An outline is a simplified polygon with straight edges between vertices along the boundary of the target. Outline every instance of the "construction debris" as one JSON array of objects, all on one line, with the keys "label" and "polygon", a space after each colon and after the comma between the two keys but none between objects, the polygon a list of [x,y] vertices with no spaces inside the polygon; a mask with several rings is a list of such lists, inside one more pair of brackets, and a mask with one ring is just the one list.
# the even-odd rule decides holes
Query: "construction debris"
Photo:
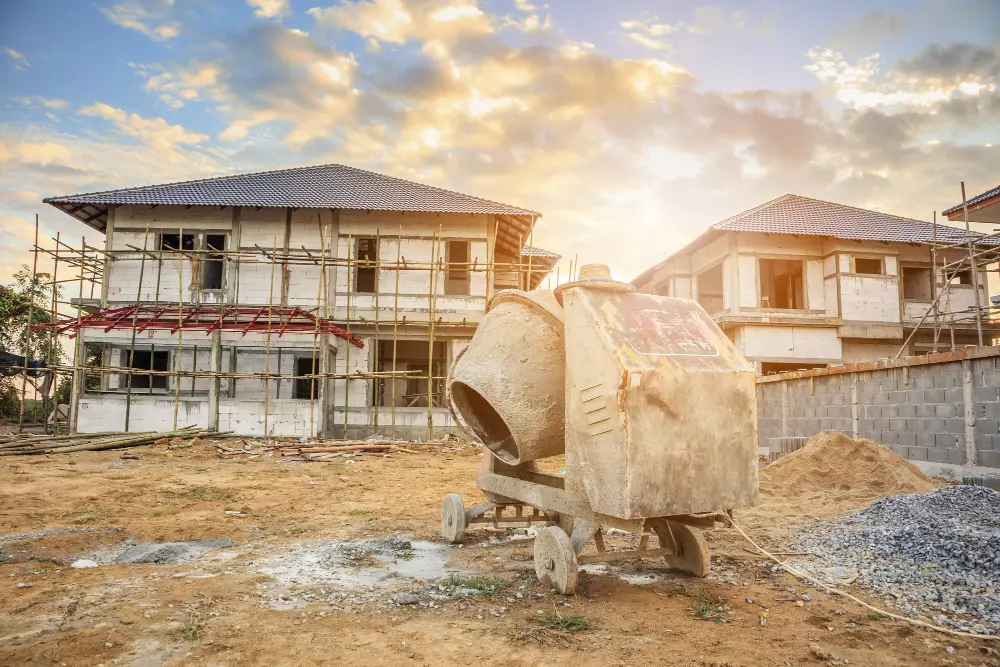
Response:
[{"label": "construction debris", "polygon": [[230,436],[231,432],[220,432],[188,427],[180,430],[165,432],[113,433],[103,433],[51,436],[36,436],[22,437],[16,436],[0,438],[0,456],[42,455],[66,453],[80,451],[94,451],[129,448],[154,444],[165,439],[176,438],[192,438],[203,436],[216,438]]},{"label": "construction debris", "polygon": [[436,451],[459,453],[473,445],[451,438],[447,438],[440,441],[376,440],[294,441],[271,441],[259,442],[242,439],[242,445],[239,449],[216,443],[216,452],[219,457],[246,455],[251,458],[266,454],[271,456],[294,457],[304,461],[333,461],[356,455],[373,454],[384,455],[394,453],[415,454],[419,450],[432,449]]}]

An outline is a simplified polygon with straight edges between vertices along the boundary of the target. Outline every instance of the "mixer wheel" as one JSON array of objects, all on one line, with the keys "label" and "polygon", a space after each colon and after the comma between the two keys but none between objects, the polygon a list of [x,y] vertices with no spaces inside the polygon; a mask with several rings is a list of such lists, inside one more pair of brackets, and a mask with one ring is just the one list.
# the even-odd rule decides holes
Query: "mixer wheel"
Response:
[{"label": "mixer wheel", "polygon": [[539,531],[534,542],[534,564],[537,578],[541,584],[551,586],[560,594],[571,595],[575,593],[578,579],[578,565],[575,551],[568,535],[561,528],[554,526],[550,526]]},{"label": "mixer wheel", "polygon": [[658,520],[651,525],[659,540],[660,548],[674,550],[676,554],[665,557],[669,566],[697,577],[706,577],[710,567],[710,556],[707,542],[699,529],[679,523],[666,520]]},{"label": "mixer wheel", "polygon": [[442,537],[448,542],[454,544],[461,542],[464,536],[466,525],[466,518],[464,504],[461,496],[456,493],[452,493],[445,496],[442,507],[442,516],[441,529]]}]

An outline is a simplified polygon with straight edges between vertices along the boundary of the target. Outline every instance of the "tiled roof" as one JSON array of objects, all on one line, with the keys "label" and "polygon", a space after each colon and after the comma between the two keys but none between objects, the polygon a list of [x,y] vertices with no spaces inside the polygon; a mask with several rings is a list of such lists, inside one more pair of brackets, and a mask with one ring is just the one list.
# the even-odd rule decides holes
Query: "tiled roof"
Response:
[{"label": "tiled roof", "polygon": [[[1000,185],[994,188],[973,197],[967,200],[967,204],[971,207],[981,202],[1000,196]],[[964,205],[961,203],[942,212],[944,216],[949,216],[962,210]]]},{"label": "tiled roof", "polygon": [[[983,235],[946,225],[937,225],[937,229],[929,222],[793,195],[787,194],[712,225],[710,230],[822,236],[844,239],[909,243],[930,242],[936,237],[939,242],[970,240]],[[995,244],[1000,243],[998,239],[984,239],[986,243]]]},{"label": "tiled roof", "polygon": [[[528,216],[539,216],[537,212],[489,200],[342,165],[330,164],[191,181],[47,198],[43,200],[102,230],[101,210],[112,205],[177,205],[238,206],[409,211],[445,213],[474,213]],[[83,210],[86,218],[74,212]]]},{"label": "tiled roof", "polygon": [[539,248],[526,245],[521,249],[521,256],[526,257],[530,256],[533,257],[548,258],[557,260],[561,258],[561,255]]}]

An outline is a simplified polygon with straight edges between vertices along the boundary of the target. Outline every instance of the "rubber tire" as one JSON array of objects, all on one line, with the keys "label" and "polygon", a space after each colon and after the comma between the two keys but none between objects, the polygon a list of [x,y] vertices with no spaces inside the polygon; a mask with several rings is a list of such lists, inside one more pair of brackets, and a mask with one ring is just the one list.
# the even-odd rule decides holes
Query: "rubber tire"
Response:
[{"label": "rubber tire", "polygon": [[562,595],[574,595],[577,586],[579,570],[575,551],[568,535],[560,527],[550,526],[539,531],[535,538],[533,556],[536,575],[540,583],[551,587]]},{"label": "rubber tire", "polygon": [[445,496],[442,506],[442,514],[441,533],[444,540],[449,543],[454,544],[460,543],[464,537],[466,526],[465,512],[464,503],[461,496],[456,493],[452,493]]}]

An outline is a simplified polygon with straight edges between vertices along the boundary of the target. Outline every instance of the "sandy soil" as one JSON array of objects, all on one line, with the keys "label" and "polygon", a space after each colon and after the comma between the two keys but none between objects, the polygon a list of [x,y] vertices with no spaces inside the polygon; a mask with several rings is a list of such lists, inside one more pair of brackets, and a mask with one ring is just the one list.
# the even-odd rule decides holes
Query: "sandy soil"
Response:
[{"label": "sandy soil", "polygon": [[[480,500],[473,478],[481,459],[478,450],[363,456],[355,463],[307,463],[263,457],[252,460],[218,459],[208,442],[191,449],[139,448],[139,460],[123,460],[117,452],[85,452],[49,457],[0,457],[0,536],[89,527],[107,530],[7,540],[2,551],[19,562],[0,564],[0,665],[9,665],[637,665],[785,665],[818,664],[888,665],[999,664],[985,643],[950,638],[872,616],[848,602],[810,589],[811,601],[798,598],[807,588],[786,574],[773,574],[730,528],[708,532],[713,551],[713,576],[699,581],[672,573],[649,561],[582,574],[579,593],[567,599],[535,585],[529,540],[502,541],[501,535],[471,528],[462,547],[448,548],[450,567],[494,578],[505,584],[499,595],[452,599],[438,594],[429,604],[400,606],[392,602],[395,594],[421,585],[404,579],[373,591],[338,592],[335,585],[273,575],[275,566],[298,567],[298,559],[332,540],[365,540],[399,536],[439,542],[440,503],[446,492],[461,492],[468,507]],[[77,555],[127,540],[160,542],[229,537],[236,546],[185,563],[112,565],[77,570],[67,566]],[[737,514],[740,521],[767,545],[776,545],[784,532],[809,518],[847,512],[866,503],[850,494],[833,500],[765,498],[761,508]],[[584,618],[590,627],[578,632],[540,631],[533,619],[552,611]],[[697,615],[708,604],[708,620]]]}]

